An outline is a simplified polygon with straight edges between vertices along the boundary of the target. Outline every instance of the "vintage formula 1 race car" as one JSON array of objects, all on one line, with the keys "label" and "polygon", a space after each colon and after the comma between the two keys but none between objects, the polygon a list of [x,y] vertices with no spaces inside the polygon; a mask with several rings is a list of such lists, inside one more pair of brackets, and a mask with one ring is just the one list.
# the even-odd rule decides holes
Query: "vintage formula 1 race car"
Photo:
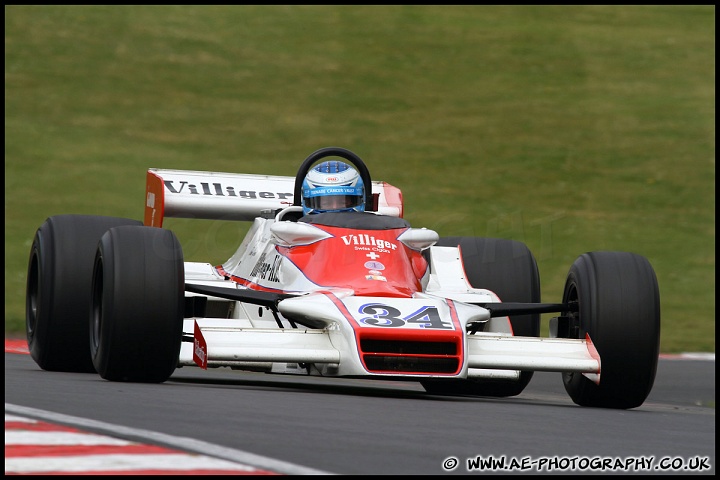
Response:
[{"label": "vintage formula 1 race car", "polygon": [[[399,188],[373,179],[359,156],[340,147],[327,147],[310,154],[294,177],[148,169],[144,221],[102,216],[62,215],[50,217],[36,232],[29,259],[26,302],[27,336],[31,356],[43,370],[98,373],[106,380],[164,383],[179,366],[222,367],[260,372],[417,381],[431,394],[505,397],[521,394],[535,371],[561,372],[567,393],[578,405],[627,409],[642,405],[653,386],[659,351],[660,319],[659,293],[655,272],[646,258],[629,252],[601,251],[581,254],[570,268],[561,303],[540,303],[539,274],[535,258],[523,243],[508,239],[440,236],[432,230],[411,227],[403,218],[404,206]],[[300,200],[303,179],[313,166],[325,158],[339,158],[355,166],[365,186],[365,211],[304,215]],[[248,221],[253,223],[235,253],[222,266],[185,261],[175,233],[162,227],[165,217]],[[554,312],[547,337],[540,337],[540,315]]]}]

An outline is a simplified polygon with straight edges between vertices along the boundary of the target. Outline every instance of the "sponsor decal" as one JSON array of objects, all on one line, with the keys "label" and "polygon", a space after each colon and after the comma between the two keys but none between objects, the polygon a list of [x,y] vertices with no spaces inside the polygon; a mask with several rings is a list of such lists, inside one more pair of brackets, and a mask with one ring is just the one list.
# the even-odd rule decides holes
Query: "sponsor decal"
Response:
[{"label": "sponsor decal", "polygon": [[307,188],[303,189],[303,195],[313,197],[320,196],[337,194],[348,195],[355,195],[359,196],[362,195],[362,189],[357,187],[345,186],[337,186],[333,187],[319,187],[312,189]]},{"label": "sponsor decal", "polygon": [[203,369],[207,370],[207,345],[197,322],[196,320],[194,323],[194,339],[193,356],[193,360],[197,365]]},{"label": "sponsor decal", "polygon": [[365,278],[367,280],[387,281],[386,277],[379,275],[366,275]]},{"label": "sponsor decal", "polygon": [[247,190],[237,190],[234,186],[217,183],[202,182],[198,185],[184,181],[164,180],[165,188],[172,194],[179,194],[183,193],[193,195],[226,196],[247,199],[275,199],[286,200],[293,197],[293,193],[283,192],[270,192]]},{"label": "sponsor decal", "polygon": [[364,264],[365,268],[367,268],[373,270],[377,270],[381,271],[385,269],[385,267],[382,263],[375,261],[369,261]]},{"label": "sponsor decal", "polygon": [[275,255],[271,263],[266,261],[267,253],[263,253],[259,258],[256,264],[250,274],[251,277],[256,277],[273,282],[279,282],[280,280],[278,274],[282,261],[283,256]]},{"label": "sponsor decal", "polygon": [[357,235],[346,235],[341,237],[345,245],[349,246],[350,245],[362,246],[377,247],[381,251],[397,250],[397,245],[392,242],[382,239],[376,239],[374,236],[366,234],[359,234]]}]

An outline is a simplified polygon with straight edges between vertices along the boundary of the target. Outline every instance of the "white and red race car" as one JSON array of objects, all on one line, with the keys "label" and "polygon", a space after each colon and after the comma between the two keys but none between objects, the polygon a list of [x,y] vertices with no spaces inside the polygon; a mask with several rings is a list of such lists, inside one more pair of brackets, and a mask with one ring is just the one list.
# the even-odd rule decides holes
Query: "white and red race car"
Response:
[{"label": "white and red race car", "polygon": [[[578,405],[627,409],[642,405],[653,386],[659,351],[660,319],[659,292],[655,272],[646,258],[633,253],[609,251],[584,253],[571,265],[561,303],[540,303],[540,285],[536,259],[523,243],[507,239],[468,237],[440,237],[432,229],[412,228],[403,218],[402,192],[391,184],[371,180],[366,164],[355,154],[343,148],[327,147],[310,154],[294,177],[148,169],[144,221],[101,216],[61,215],[50,217],[36,232],[29,259],[26,306],[28,344],[33,360],[48,371],[96,372],[111,381],[164,382],[181,366],[222,367],[271,373],[419,381],[429,393],[505,397],[521,394],[535,371],[561,372],[566,390]],[[366,210],[372,213],[332,213],[302,216],[300,184],[311,167],[326,157],[340,157],[355,165],[366,186]],[[166,217],[253,221],[237,251],[222,266],[185,261],[175,233],[161,227]],[[540,337],[540,314],[557,313],[550,321],[549,337]]]}]

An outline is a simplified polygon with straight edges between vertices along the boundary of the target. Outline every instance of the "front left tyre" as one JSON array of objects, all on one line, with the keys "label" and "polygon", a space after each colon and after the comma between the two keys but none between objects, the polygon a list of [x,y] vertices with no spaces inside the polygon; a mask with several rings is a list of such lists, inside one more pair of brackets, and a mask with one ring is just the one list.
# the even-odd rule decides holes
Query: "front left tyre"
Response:
[{"label": "front left tyre", "polygon": [[31,248],[29,257],[26,290],[26,335],[31,356],[40,368],[49,371],[78,372],[94,372],[87,331],[89,312],[89,301],[94,258],[99,239],[109,228],[125,225],[143,225],[140,221],[124,218],[82,215],[60,215],[50,217],[37,229]]},{"label": "front left tyre", "polygon": [[645,401],[654,384],[659,354],[661,320],[659,290],[656,275],[650,263],[645,257],[629,252],[602,251],[585,253],[576,259],[568,273],[562,303],[578,303],[578,312],[564,312],[570,323],[565,335],[570,338],[589,339],[599,354],[601,365],[599,383],[595,383],[581,373],[563,373],[563,382],[566,390],[575,403],[582,406],[606,408],[627,409],[638,407]]},{"label": "front left tyre", "polygon": [[129,226],[109,229],[101,238],[95,258],[90,305],[90,346],[93,365],[102,378],[113,381],[160,383],[168,379],[177,367],[182,337],[184,305],[184,263],[182,249],[173,231],[158,228]]}]

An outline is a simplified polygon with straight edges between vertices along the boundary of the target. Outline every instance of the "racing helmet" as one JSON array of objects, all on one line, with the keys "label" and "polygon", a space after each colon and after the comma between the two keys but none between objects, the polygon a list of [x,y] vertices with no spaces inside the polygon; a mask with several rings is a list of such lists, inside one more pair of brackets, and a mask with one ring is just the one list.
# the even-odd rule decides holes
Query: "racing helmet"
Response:
[{"label": "racing helmet", "polygon": [[325,161],[312,168],[307,174],[302,184],[302,205],[304,214],[331,212],[356,211],[361,212],[365,210],[364,200],[365,196],[364,184],[357,170],[342,161]]}]

